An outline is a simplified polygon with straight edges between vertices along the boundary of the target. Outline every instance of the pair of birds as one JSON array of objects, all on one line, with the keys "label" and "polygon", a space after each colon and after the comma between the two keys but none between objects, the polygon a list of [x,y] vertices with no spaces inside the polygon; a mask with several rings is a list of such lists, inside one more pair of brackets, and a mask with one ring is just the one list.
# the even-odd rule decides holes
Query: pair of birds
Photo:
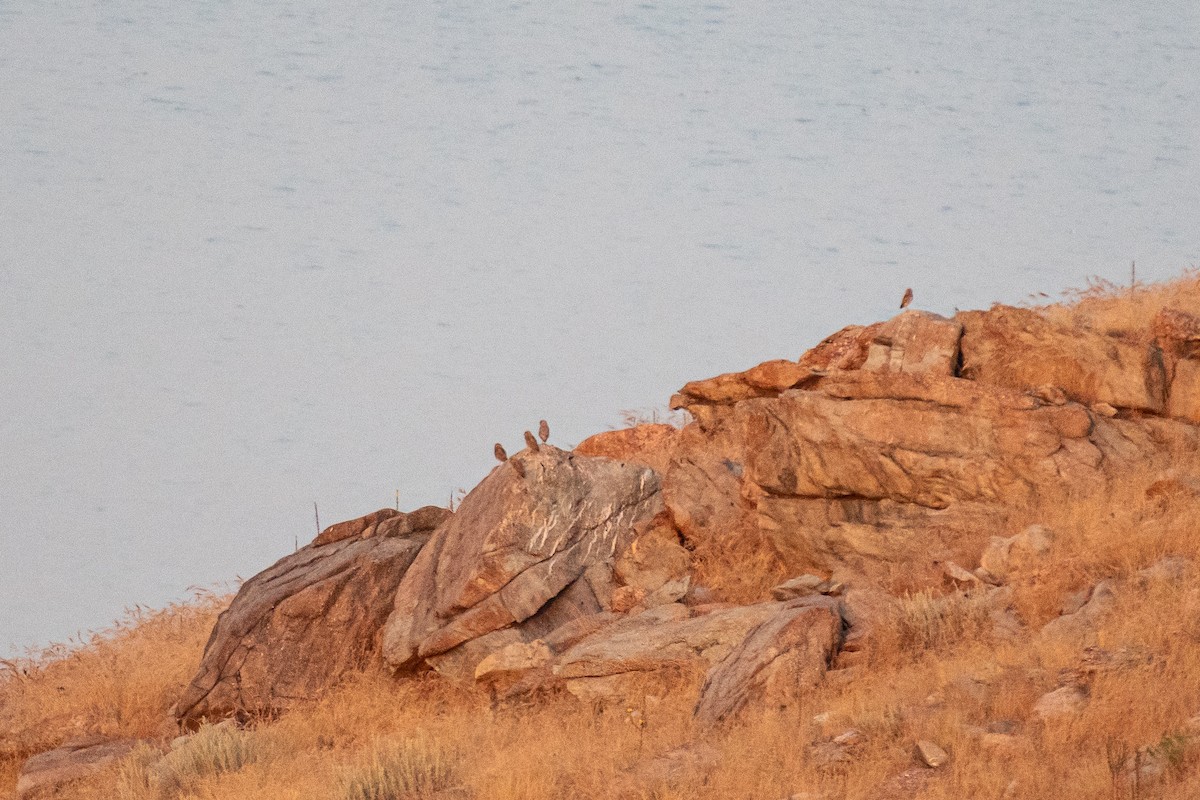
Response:
[{"label": "pair of birds", "polygon": [[[524,437],[527,448],[533,451],[537,451],[540,447],[538,441],[530,431],[524,431]],[[543,443],[547,442],[549,435],[549,426],[546,420],[539,420],[538,436]],[[502,463],[508,461],[508,456],[506,450],[500,443],[496,443],[494,447],[494,454],[497,460]]]}]

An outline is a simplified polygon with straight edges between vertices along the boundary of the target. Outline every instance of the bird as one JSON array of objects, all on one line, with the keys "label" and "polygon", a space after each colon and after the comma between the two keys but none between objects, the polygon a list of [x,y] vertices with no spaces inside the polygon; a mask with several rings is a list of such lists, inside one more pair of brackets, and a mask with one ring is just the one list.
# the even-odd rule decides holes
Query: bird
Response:
[{"label": "bird", "polygon": [[533,434],[529,431],[525,431],[524,436],[525,442],[529,450],[536,452],[539,450],[539,445]]},{"label": "bird", "polygon": [[494,447],[494,454],[497,460],[502,463],[508,461],[508,456],[506,450],[500,443],[496,443]]},{"label": "bird", "polygon": [[521,461],[514,459],[511,463],[514,469],[517,473],[519,477],[524,478],[526,475],[526,470],[525,465]]},{"label": "bird", "polygon": [[539,426],[538,433],[539,437],[542,442],[547,442],[549,435],[549,426],[547,421],[543,419],[539,421]]},{"label": "bird", "polygon": [[900,306],[901,309],[903,309],[910,305],[913,299],[913,292],[911,288],[907,288],[904,293]]}]

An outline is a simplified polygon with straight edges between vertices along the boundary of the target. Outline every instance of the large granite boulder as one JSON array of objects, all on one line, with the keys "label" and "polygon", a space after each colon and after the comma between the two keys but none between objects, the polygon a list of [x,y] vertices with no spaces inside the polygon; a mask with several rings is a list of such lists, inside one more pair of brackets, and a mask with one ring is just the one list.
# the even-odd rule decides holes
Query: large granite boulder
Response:
[{"label": "large granite boulder", "polygon": [[[399,582],[431,534],[430,526],[451,515],[443,509],[441,514],[424,512],[414,518],[423,529],[413,530],[413,517],[394,512],[365,527],[352,537],[306,546],[246,582],[213,629],[198,671],[175,707],[180,724],[194,728],[204,719],[279,711],[296,701],[316,698],[345,675],[361,670],[379,659],[377,633],[389,614]],[[368,528],[390,523],[391,531],[363,537]]]},{"label": "large granite boulder", "polygon": [[638,525],[649,524],[662,509],[658,475],[651,469],[606,458],[576,455],[545,444],[521,452],[493,470],[462,502],[454,518],[436,532],[401,581],[382,635],[383,652],[389,666],[399,671],[425,660],[436,668],[459,675],[473,675],[477,664],[491,653],[516,642],[534,639],[573,619],[602,611],[610,602],[612,564],[638,534]]}]

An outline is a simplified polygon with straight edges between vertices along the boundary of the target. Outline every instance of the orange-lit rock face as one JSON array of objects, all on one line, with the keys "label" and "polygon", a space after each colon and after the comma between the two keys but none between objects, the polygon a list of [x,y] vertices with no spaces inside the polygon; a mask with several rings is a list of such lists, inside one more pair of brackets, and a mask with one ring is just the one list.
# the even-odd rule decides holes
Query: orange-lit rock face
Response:
[{"label": "orange-lit rock face", "polygon": [[550,602],[580,580],[574,609],[580,613],[599,611],[603,604],[586,572],[595,563],[611,563],[634,537],[637,523],[653,518],[661,509],[659,479],[653,469],[603,458],[575,455],[544,444],[537,453],[523,452],[524,477],[509,462],[497,468],[465,498],[455,517],[435,534],[399,585],[394,608],[382,635],[385,658],[396,669],[445,652],[492,632],[529,620],[544,609],[553,614]]}]

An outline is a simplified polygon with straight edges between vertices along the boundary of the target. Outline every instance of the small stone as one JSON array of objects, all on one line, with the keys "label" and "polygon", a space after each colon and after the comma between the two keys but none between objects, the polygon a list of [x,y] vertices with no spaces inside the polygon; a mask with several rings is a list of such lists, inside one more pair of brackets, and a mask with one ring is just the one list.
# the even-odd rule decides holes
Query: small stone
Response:
[{"label": "small stone", "polygon": [[1143,569],[1139,570],[1136,574],[1139,584],[1144,588],[1155,582],[1178,582],[1184,579],[1191,564],[1188,559],[1178,556],[1168,556]]},{"label": "small stone", "polygon": [[946,751],[935,743],[929,740],[919,740],[916,745],[920,758],[928,767],[936,769],[942,766],[949,760],[949,756]]},{"label": "small stone", "polygon": [[1103,417],[1110,418],[1117,416],[1118,412],[1116,408],[1107,403],[1101,402],[1097,402],[1091,406],[1091,410]]},{"label": "small stone", "polygon": [[948,561],[943,564],[943,571],[947,578],[956,583],[971,586],[977,585],[981,582],[980,578],[952,561]]},{"label": "small stone", "polygon": [[1050,720],[1077,714],[1082,711],[1087,701],[1086,693],[1077,686],[1065,686],[1041,696],[1035,705],[1033,711],[1037,716],[1044,720]]},{"label": "small stone", "polygon": [[837,745],[842,746],[852,746],[859,743],[863,740],[863,735],[859,730],[851,728],[833,738],[832,742]]},{"label": "small stone", "polygon": [[771,589],[771,593],[774,599],[782,601],[820,593],[823,585],[828,583],[817,575],[805,574],[789,580]]}]

